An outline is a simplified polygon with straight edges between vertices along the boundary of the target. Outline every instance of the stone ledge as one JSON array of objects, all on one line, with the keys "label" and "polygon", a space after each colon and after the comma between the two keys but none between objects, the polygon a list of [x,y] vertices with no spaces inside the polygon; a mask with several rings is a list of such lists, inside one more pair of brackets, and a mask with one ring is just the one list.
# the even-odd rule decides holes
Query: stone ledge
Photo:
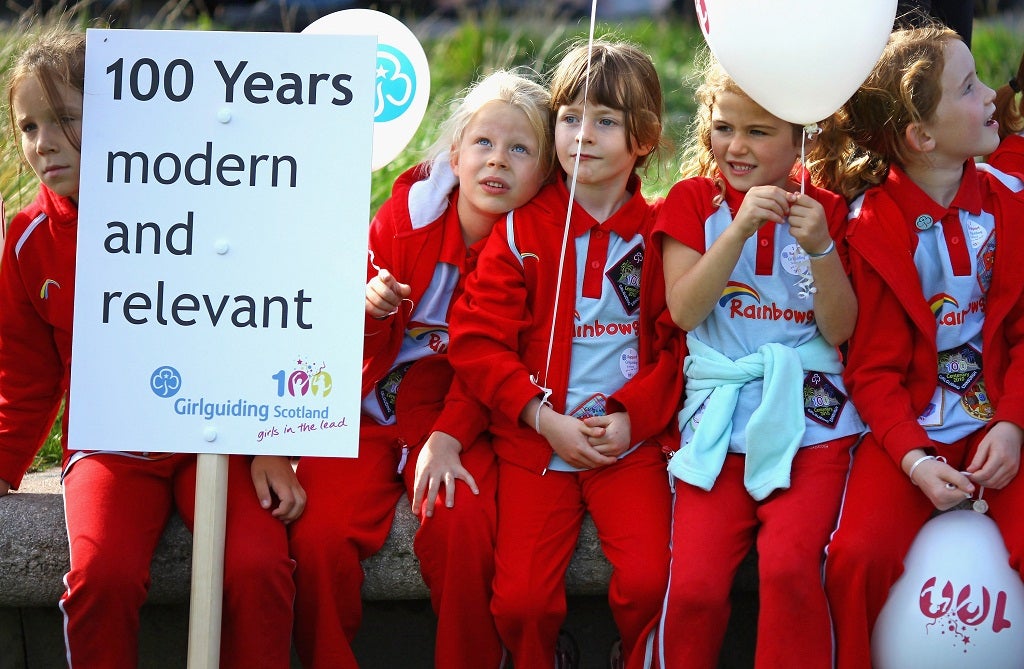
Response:
[{"label": "stone ledge", "polygon": [[[57,473],[48,472],[27,477],[20,490],[0,499],[0,607],[43,607],[55,605],[64,590],[63,579],[69,560],[62,499]],[[418,522],[403,499],[397,506],[395,518],[388,540],[380,552],[362,563],[366,574],[362,595],[368,600],[428,599],[429,593],[420,575],[418,560],[411,549]],[[191,536],[179,517],[173,516],[163,535],[153,558],[151,573],[152,582],[147,602],[153,604],[174,604],[188,601],[191,576]],[[567,578],[567,592],[573,595],[592,595],[606,592],[611,569],[600,548],[593,522],[587,516]]]},{"label": "stone ledge", "polygon": [[[52,471],[28,476],[19,492],[0,498],[0,607],[46,607],[55,605],[64,590],[63,577],[68,568],[68,546],[58,474]],[[370,601],[428,599],[429,593],[420,575],[419,564],[412,550],[413,539],[418,523],[404,499],[397,504],[395,519],[386,543],[379,553],[363,562],[365,576],[363,598]],[[168,524],[153,558],[148,603],[161,605],[188,603],[191,577],[191,535],[176,514]],[[611,568],[601,550],[593,522],[587,515],[565,580],[568,595],[600,595],[607,591]],[[741,567],[734,586],[738,591],[756,592],[756,563],[752,553]]]}]

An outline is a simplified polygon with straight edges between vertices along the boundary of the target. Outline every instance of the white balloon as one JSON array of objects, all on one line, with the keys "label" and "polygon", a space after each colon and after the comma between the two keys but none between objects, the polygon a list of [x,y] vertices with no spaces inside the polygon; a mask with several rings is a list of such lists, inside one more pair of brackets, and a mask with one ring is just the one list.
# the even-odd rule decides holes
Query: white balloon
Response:
[{"label": "white balloon", "polygon": [[909,667],[928,667],[932,669],[1017,669],[1024,663],[1024,587],[1017,572],[1008,565],[1008,554],[997,526],[989,517],[973,511],[959,510],[942,514],[923,525],[904,561],[905,571],[894,585],[876,623],[872,639],[872,664],[877,669],[905,669]]},{"label": "white balloon", "polygon": [[422,120],[428,103],[430,88],[429,66],[423,48],[413,33],[399,20],[385,13],[363,9],[350,9],[332,13],[315,21],[304,29],[302,33],[346,35],[376,35],[378,39],[374,115],[372,169],[377,170],[389,163],[400,154],[415,134]]},{"label": "white balloon", "polygon": [[841,107],[863,82],[877,61],[892,29],[898,0],[862,0],[843,2],[818,0],[695,0],[700,26],[710,48],[725,70],[752,99],[774,115],[789,122],[805,125],[825,119]]}]

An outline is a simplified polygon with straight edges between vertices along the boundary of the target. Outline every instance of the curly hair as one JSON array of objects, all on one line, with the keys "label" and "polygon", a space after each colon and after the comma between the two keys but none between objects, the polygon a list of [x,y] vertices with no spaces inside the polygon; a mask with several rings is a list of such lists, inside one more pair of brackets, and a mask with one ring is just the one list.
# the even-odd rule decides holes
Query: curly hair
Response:
[{"label": "curly hair", "polygon": [[838,115],[839,130],[848,140],[848,144],[828,159],[829,164],[823,167],[825,185],[851,199],[870,187],[882,183],[886,178],[890,165],[905,166],[911,153],[906,141],[906,131],[909,125],[926,122],[933,117],[942,96],[941,78],[945,64],[945,48],[950,41],[961,39],[955,31],[940,25],[935,24],[893,32],[875,67],[861,86],[841,109]]}]

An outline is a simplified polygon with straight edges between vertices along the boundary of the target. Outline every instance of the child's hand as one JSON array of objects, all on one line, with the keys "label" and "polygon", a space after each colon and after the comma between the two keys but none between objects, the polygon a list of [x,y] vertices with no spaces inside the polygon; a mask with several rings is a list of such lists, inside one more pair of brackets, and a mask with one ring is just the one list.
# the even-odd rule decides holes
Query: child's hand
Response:
[{"label": "child's hand", "polygon": [[589,438],[600,438],[605,432],[604,427],[591,427],[579,419],[545,408],[541,413],[540,432],[547,440],[555,452],[566,462],[572,466],[583,469],[591,469],[615,463],[617,458],[604,454],[589,443]]},{"label": "child's hand", "polygon": [[794,193],[787,193],[787,198],[790,204],[788,219],[790,232],[805,252],[811,254],[816,254],[824,252],[832,242],[826,220],[824,209],[820,203],[806,194]]},{"label": "child's hand", "polygon": [[755,186],[748,190],[739,209],[735,214],[732,226],[738,226],[746,238],[753,235],[765,224],[769,222],[777,223],[782,222],[789,213],[790,203],[785,190],[775,186]]},{"label": "child's hand", "polygon": [[451,509],[455,505],[456,480],[461,479],[467,484],[474,495],[479,494],[479,490],[474,478],[462,465],[460,455],[461,445],[454,437],[442,432],[434,431],[428,438],[417,458],[412,507],[413,513],[418,515],[422,504],[425,517],[432,517],[441,484],[445,485],[445,506]]},{"label": "child's hand", "polygon": [[287,524],[297,519],[302,513],[306,504],[306,493],[298,481],[294,471],[286,456],[254,456],[251,466],[251,476],[261,507],[268,510],[272,508],[274,495],[278,500],[278,506],[271,511],[272,516]]},{"label": "child's hand", "polygon": [[598,427],[603,428],[603,433],[588,438],[588,443],[600,453],[607,456],[618,457],[628,450],[631,445],[631,426],[628,413],[623,411],[608,415],[587,417],[583,422],[589,427]]},{"label": "child's hand", "polygon": [[10,483],[0,478],[0,497],[7,495],[10,491],[11,487]]},{"label": "child's hand", "polygon": [[365,298],[365,308],[367,315],[378,319],[382,319],[396,313],[402,301],[411,294],[411,286],[401,283],[385,269],[380,269],[377,276],[370,280],[366,285]]},{"label": "child's hand", "polygon": [[979,485],[996,489],[1001,489],[1011,482],[1019,471],[1022,439],[1024,439],[1024,430],[1010,422],[1000,421],[991,427],[980,443],[977,451],[967,469],[973,482]]},{"label": "child's hand", "polygon": [[[918,486],[938,510],[942,511],[950,509],[973,495],[975,487],[969,478],[942,460],[936,459],[928,459],[920,462],[914,470],[911,481]],[[924,454],[923,450],[916,449],[908,453],[903,460],[903,468],[905,472]]]}]

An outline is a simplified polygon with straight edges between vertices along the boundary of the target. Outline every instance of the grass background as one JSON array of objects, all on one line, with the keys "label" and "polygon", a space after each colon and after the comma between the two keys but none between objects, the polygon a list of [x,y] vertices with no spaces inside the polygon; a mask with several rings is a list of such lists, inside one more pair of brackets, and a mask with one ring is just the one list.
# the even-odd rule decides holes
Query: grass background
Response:
[{"label": "grass background", "polygon": [[[522,66],[546,75],[569,43],[587,37],[589,20],[559,17],[550,10],[512,15],[491,9],[465,13],[454,20],[431,17],[407,21],[423,45],[431,70],[431,102],[420,128],[401,157],[372,175],[371,211],[375,211],[386,198],[397,175],[423,158],[441,121],[447,114],[450,104],[471,81],[495,69]],[[677,16],[599,24],[595,33],[632,41],[650,54],[659,73],[665,97],[665,135],[669,147],[645,177],[644,193],[652,197],[663,195],[675,181],[675,157],[673,147],[681,143],[693,110],[691,71],[695,52],[704,44],[699,30],[693,22]],[[972,44],[980,78],[994,88],[1004,84],[1015,71],[1024,47],[1024,15],[1003,13],[975,20]],[[44,13],[36,6],[0,23],[0,78],[6,80],[7,67],[21,49],[25,36],[40,26],[60,21],[86,26],[117,24],[125,18],[97,16],[89,4]],[[17,142],[13,141],[5,96],[0,118],[5,131],[0,134],[0,193],[4,197],[8,217],[32,200],[37,185],[21,158]],[[164,4],[146,16],[136,7],[129,27],[164,29],[220,29],[215,19],[198,14],[183,0]],[[32,467],[38,470],[61,462],[59,420]]]}]

